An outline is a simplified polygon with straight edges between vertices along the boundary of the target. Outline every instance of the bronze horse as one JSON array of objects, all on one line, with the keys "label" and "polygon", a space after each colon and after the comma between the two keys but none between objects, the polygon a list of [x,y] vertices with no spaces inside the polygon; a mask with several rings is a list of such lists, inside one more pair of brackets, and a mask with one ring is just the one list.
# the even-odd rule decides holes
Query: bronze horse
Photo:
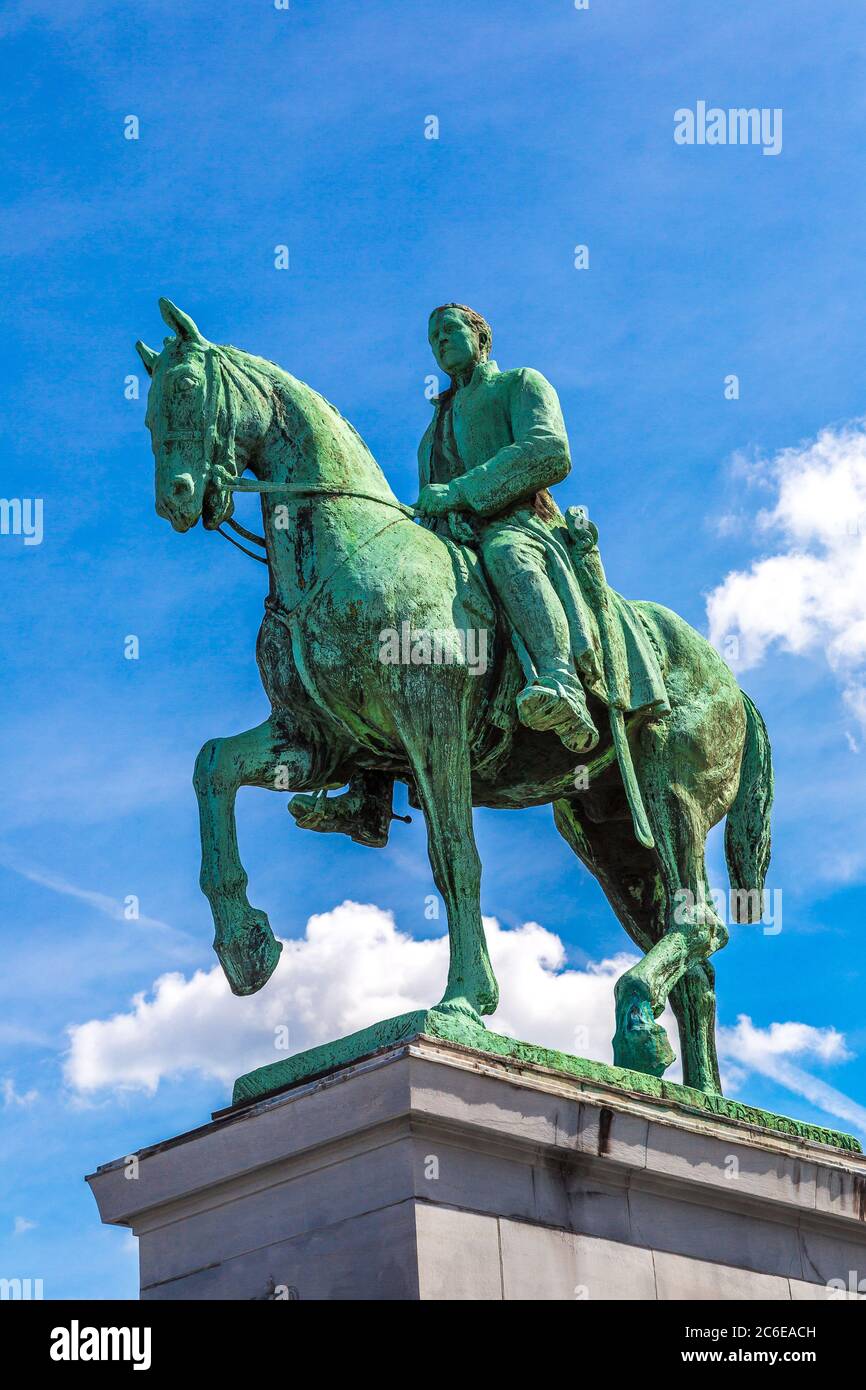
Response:
[{"label": "bronze horse", "polygon": [[[188,315],[160,299],[162,315],[175,335],[160,352],[136,345],[151,378],[147,415],[156,463],[156,510],[182,533],[199,522],[214,530],[231,517],[234,490],[259,490],[270,587],[256,657],[272,714],[255,729],[208,740],[194,767],[202,843],[201,885],[214,913],[216,951],[235,994],[251,994],[266,984],[281,951],[264,912],[250,905],[236,837],[235,798],[241,785],[324,794],[351,781],[406,782],[425,819],[433,878],[447,908],[451,964],[439,1009],[479,1018],[496,1010],[499,992],[487,952],[480,907],[481,866],[473,833],[472,805],[509,809],[552,803],[556,827],[601,885],[643,958],[617,981],[614,1063],[660,1076],[675,1056],[658,1018],[669,997],[680,1031],[685,1083],[711,1094],[720,1090],[715,1041],[714,970],[708,959],[729,937],[710,895],[704,859],[707,831],[727,815],[725,849],[732,884],[748,902],[740,920],[755,920],[769,860],[772,769],[765,723],[716,651],[676,613],[650,602],[633,604],[661,659],[672,713],[631,725],[627,738],[655,844],[638,843],[610,735],[590,754],[577,784],[573,758],[553,734],[528,731],[512,716],[520,669],[472,551],[446,542],[413,522],[355,429],[321,396],[271,362],[205,339]],[[488,659],[482,676],[457,649],[444,661],[409,664],[381,660],[381,635],[406,623],[412,632],[484,633]]]}]

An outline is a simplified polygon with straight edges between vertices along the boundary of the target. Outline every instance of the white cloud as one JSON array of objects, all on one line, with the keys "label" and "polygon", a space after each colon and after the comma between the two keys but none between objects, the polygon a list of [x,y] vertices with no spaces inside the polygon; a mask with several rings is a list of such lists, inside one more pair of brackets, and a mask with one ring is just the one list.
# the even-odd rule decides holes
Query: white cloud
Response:
[{"label": "white cloud", "polygon": [[21,1216],[17,1216],[14,1221],[13,1234],[18,1235],[23,1234],[30,1230],[35,1229],[38,1223],[29,1220]]},{"label": "white cloud", "polygon": [[773,1023],[767,1028],[755,1027],[748,1016],[741,1014],[735,1027],[723,1027],[718,1030],[719,1056],[731,1060],[735,1066],[763,1075],[848,1125],[866,1134],[866,1108],[806,1070],[791,1058],[812,1058],[824,1064],[849,1061],[852,1055],[846,1047],[844,1036],[831,1027],[819,1028],[800,1023]]},{"label": "white cloud", "polygon": [[[749,527],[766,537],[776,551],[755,561],[749,570],[732,571],[708,596],[707,607],[711,640],[740,672],[760,663],[773,645],[800,656],[822,651],[842,687],[844,700],[854,717],[866,728],[866,430],[861,420],[837,429],[827,429],[804,447],[782,450],[771,462],[759,461],[752,469],[753,476],[776,491],[773,505],[748,518],[737,518],[737,528]],[[730,638],[735,638],[739,649],[732,658]]]},{"label": "white cloud", "polygon": [[141,913],[129,918],[126,904],[98,891],[78,887],[58,876],[46,871],[17,864],[4,856],[0,856],[0,864],[30,881],[51,891],[83,902],[110,919],[121,922],[132,922],[141,927],[156,928],[173,934],[174,930],[169,924]]},{"label": "white cloud", "polygon": [[38,1092],[34,1089],[23,1093],[18,1092],[14,1080],[8,1077],[0,1080],[0,1091],[3,1097],[4,1108],[10,1108],[15,1107],[26,1108],[33,1104],[38,1098]]},{"label": "white cloud", "polygon": [[773,1023],[766,1029],[756,1028],[747,1015],[739,1015],[736,1027],[720,1029],[720,1039],[736,1056],[738,1060],[756,1071],[767,1065],[772,1065],[773,1059],[788,1056],[811,1056],[823,1062],[844,1062],[850,1060],[852,1055],[846,1047],[844,1036],[831,1027],[819,1028],[800,1023]]},{"label": "white cloud", "polygon": [[[193,1072],[228,1083],[244,1071],[276,1059],[277,1030],[288,1030],[288,1050],[293,1052],[345,1035],[373,1022],[429,1004],[441,995],[448,968],[447,937],[418,940],[398,930],[391,914],[375,906],[346,902],[329,912],[309,918],[304,938],[286,941],[278,968],[265,991],[244,1000],[233,997],[218,965],[187,978],[178,971],[160,976],[149,993],[135,996],[130,1011],[73,1027],[66,1067],[67,1080],[81,1094],[107,1087],[155,1089],[161,1079]],[[487,918],[488,942],[505,1003],[495,1017],[495,1029],[547,1045],[610,1060],[613,1029],[613,983],[635,958],[624,953],[581,970],[565,969],[565,949],[557,936],[532,922],[510,932]]]},{"label": "white cloud", "polygon": [[[310,918],[304,938],[285,942],[280,964],[266,990],[243,1001],[231,995],[219,966],[186,977],[178,971],[160,976],[149,993],[136,996],[129,1011],[73,1027],[66,1065],[67,1082],[83,1097],[105,1089],[156,1089],[160,1081],[194,1073],[229,1085],[240,1073],[275,1059],[277,1030],[288,1030],[288,1050],[293,1052],[345,1035],[372,1022],[423,1006],[440,995],[447,972],[447,937],[418,940],[397,929],[392,914],[376,906],[345,902],[331,911]],[[565,948],[559,937],[534,922],[509,931],[486,918],[487,936],[504,1003],[489,1025],[499,1032],[602,1061],[612,1061],[613,983],[636,957],[625,952],[578,970],[566,966]],[[799,1065],[809,1058],[823,1065],[845,1063],[851,1056],[839,1031],[794,1022],[772,1023],[762,1030],[742,1015],[735,1027],[718,1029],[726,1088],[742,1091],[750,1073],[762,1074],[828,1113],[866,1132],[866,1110]],[[676,1028],[669,1010],[662,1019],[676,1045]]]}]

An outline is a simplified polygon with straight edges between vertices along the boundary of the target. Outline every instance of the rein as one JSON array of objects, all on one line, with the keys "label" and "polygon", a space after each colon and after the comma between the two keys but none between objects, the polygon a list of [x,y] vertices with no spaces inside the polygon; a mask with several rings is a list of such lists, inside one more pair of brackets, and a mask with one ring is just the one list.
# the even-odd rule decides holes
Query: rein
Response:
[{"label": "rein", "polygon": [[[313,485],[307,486],[269,482],[228,476],[219,465],[213,465],[209,471],[212,476],[218,473],[222,475],[215,480],[228,491],[261,494],[280,493],[288,496],[301,497],[324,496],[354,498],[376,502],[394,508],[410,519],[417,515],[416,509],[393,499],[386,498],[363,490],[338,488],[325,485]],[[227,523],[235,531],[262,547],[267,547],[264,538],[252,533],[230,518]],[[264,564],[268,563],[266,558],[259,556],[235,540],[219,527],[218,533],[248,556]]]},{"label": "rein", "polygon": [[[263,564],[268,565],[267,558],[259,555],[234,539],[223,530],[222,525],[217,528],[217,533],[251,558]],[[230,518],[227,523],[235,530],[245,535],[263,548],[267,545],[265,540],[245,530]]]},{"label": "rein", "polygon": [[300,497],[321,495],[357,498],[376,502],[395,508],[411,518],[416,515],[415,508],[402,503],[395,499],[391,499],[363,490],[347,489],[325,485],[297,485],[226,476],[225,471],[217,466],[211,470],[211,474],[219,472],[223,476],[216,479],[218,484],[230,491],[237,491],[262,494],[267,493],[280,493]]}]

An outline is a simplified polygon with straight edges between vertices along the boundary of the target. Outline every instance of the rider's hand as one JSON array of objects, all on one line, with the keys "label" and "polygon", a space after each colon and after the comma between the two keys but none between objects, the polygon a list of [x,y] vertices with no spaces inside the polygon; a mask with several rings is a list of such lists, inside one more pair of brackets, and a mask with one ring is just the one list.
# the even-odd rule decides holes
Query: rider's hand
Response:
[{"label": "rider's hand", "polygon": [[441,517],[458,507],[459,503],[451,484],[437,484],[433,483],[427,485],[423,488],[415,505],[416,510],[420,515],[428,517]]}]

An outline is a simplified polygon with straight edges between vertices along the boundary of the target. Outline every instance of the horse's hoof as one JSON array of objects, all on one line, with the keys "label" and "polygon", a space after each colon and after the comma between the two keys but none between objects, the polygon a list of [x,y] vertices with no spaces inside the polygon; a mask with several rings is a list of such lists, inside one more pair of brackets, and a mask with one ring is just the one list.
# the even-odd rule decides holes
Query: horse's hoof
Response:
[{"label": "horse's hoof", "polygon": [[660,1078],[676,1058],[665,1030],[655,1020],[648,1000],[633,993],[617,1010],[618,1027],[613,1041],[615,1066],[640,1072]]},{"label": "horse's hoof", "polygon": [[248,906],[242,919],[232,923],[230,929],[214,942],[214,948],[234,995],[245,996],[255,993],[265,985],[275,970],[282,950],[282,945],[273,935],[266,913]]},{"label": "horse's hoof", "polygon": [[439,1011],[464,1015],[483,1028],[482,1015],[495,1013],[499,1000],[499,987],[490,970],[485,979],[475,990],[467,991],[464,986],[459,992],[452,993],[447,989],[443,999],[434,1007]]},{"label": "horse's hoof", "polygon": [[491,976],[490,984],[479,990],[476,999],[477,1007],[480,1014],[485,1015],[491,1015],[496,1012],[499,1002],[499,988],[495,979]]},{"label": "horse's hoof", "polygon": [[480,1022],[481,1016],[494,1014],[499,1004],[499,987],[491,967],[487,964],[475,986],[468,989],[464,981],[452,991],[450,986],[436,1008],[468,1013]]},{"label": "horse's hoof", "polygon": [[445,1015],[451,1020],[467,1024],[474,1028],[484,1030],[485,1026],[481,1014],[464,995],[450,997],[446,994],[434,1007],[431,1012],[436,1014]]}]

